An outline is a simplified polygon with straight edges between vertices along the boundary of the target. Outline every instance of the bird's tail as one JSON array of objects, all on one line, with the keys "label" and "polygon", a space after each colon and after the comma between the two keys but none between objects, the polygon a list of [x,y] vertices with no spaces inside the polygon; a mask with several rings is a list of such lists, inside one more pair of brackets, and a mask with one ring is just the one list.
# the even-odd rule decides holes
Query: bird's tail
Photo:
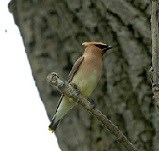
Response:
[{"label": "bird's tail", "polygon": [[53,132],[55,131],[59,123],[68,112],[70,110],[74,107],[77,103],[73,101],[73,100],[69,98],[63,97],[61,100],[60,104],[58,106],[56,113],[53,118],[50,125],[49,125],[48,129]]},{"label": "bird's tail", "polygon": [[48,127],[49,131],[50,131],[54,132],[57,128],[58,124],[59,124],[60,120],[57,120],[56,122],[56,115],[55,115],[52,120],[50,125]]}]

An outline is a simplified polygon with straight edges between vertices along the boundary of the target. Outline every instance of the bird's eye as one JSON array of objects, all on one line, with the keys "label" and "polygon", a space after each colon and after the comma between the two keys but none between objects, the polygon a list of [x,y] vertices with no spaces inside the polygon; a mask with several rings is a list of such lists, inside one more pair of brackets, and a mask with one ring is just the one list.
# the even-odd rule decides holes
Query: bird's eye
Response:
[{"label": "bird's eye", "polygon": [[105,49],[109,46],[106,45],[96,44],[95,46],[101,49]]}]

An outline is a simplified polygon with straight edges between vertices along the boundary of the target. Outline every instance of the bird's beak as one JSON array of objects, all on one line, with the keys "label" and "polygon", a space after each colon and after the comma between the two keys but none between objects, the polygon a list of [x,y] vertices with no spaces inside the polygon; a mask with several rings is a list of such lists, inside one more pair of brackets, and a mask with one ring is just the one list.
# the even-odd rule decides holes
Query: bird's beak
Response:
[{"label": "bird's beak", "polygon": [[102,50],[104,50],[104,52],[107,52],[110,48],[111,50],[112,46],[108,46]]}]

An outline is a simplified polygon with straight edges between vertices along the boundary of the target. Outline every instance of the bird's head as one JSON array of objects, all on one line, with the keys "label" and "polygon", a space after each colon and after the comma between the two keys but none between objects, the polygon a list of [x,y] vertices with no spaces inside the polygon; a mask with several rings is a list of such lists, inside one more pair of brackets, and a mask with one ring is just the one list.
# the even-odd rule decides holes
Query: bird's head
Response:
[{"label": "bird's head", "polygon": [[96,51],[97,53],[100,52],[102,54],[106,53],[108,50],[112,48],[112,46],[108,46],[108,45],[102,42],[98,42],[92,41],[94,42],[85,42],[81,44],[86,47],[86,49],[90,50],[91,51]]}]

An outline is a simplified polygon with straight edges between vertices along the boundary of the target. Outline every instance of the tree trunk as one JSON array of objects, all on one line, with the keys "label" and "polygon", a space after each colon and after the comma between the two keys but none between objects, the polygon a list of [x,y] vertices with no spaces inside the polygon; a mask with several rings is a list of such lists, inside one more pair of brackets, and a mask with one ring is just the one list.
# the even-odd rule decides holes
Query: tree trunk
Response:
[{"label": "tree trunk", "polygon": [[[150,14],[151,10],[150,3],[148,0],[143,1],[133,0],[101,0],[97,1],[93,0],[78,0],[52,1],[48,0],[42,1],[16,0],[12,0],[9,5],[10,11],[13,13],[15,21],[19,28],[22,36],[34,78],[47,113],[50,119],[54,115],[57,103],[60,95],[56,89],[49,86],[46,81],[46,77],[50,72],[55,71],[65,79],[71,69],[72,65],[83,52],[82,42],[87,41],[102,41],[115,47],[105,56],[104,63],[104,70],[102,78],[98,86],[91,97],[98,108],[112,120],[123,132],[140,151],[159,151],[159,120],[152,98],[151,84],[148,75],[149,69],[151,65]],[[87,112],[82,107],[77,106],[66,116],[60,124],[56,132],[59,145],[62,151],[116,151],[125,150],[117,142],[115,137],[107,130],[102,127],[94,117]]]}]

